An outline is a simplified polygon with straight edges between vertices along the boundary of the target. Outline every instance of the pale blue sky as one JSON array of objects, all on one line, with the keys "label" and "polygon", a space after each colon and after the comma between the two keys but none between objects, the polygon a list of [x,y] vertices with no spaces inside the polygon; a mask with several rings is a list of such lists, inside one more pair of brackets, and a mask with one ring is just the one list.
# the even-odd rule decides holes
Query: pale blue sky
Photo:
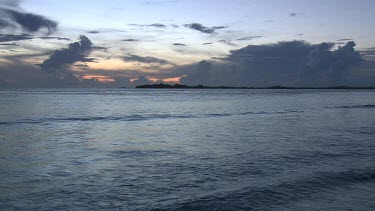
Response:
[{"label": "pale blue sky", "polygon": [[[274,41],[296,39],[305,39],[312,42],[331,41],[342,38],[354,38],[360,46],[373,45],[371,38],[375,36],[375,30],[373,26],[373,21],[375,17],[375,2],[371,0],[319,0],[315,1],[303,0],[285,0],[281,1],[269,0],[210,0],[163,0],[149,1],[141,0],[137,1],[101,0],[94,1],[86,0],[26,0],[21,4],[25,10],[41,14],[56,20],[60,23],[61,31],[65,28],[91,30],[101,28],[111,28],[123,30],[128,30],[127,24],[149,24],[153,23],[174,24],[180,25],[195,22],[208,26],[222,25],[229,26],[228,30],[237,30],[240,34],[263,35],[265,41]],[[294,17],[288,15],[295,12]],[[295,36],[302,33],[304,36]]]}]

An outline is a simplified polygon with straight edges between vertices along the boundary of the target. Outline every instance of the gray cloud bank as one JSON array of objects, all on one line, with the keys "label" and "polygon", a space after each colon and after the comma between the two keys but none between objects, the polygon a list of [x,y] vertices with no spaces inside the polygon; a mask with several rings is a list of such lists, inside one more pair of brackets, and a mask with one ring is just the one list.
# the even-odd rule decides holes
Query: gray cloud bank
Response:
[{"label": "gray cloud bank", "polygon": [[303,41],[289,41],[263,45],[250,45],[240,49],[231,51],[229,55],[218,62],[213,63],[205,61],[200,62],[196,67],[181,79],[181,83],[191,85],[215,85],[238,86],[252,86],[259,87],[280,85],[285,86],[339,86],[343,85],[354,86],[375,86],[375,74],[362,72],[362,68],[370,61],[365,61],[359,52],[354,49],[356,44],[353,41],[347,42],[344,46],[334,49],[334,43],[311,44]]},{"label": "gray cloud bank", "polygon": [[[17,60],[17,57],[10,59],[13,63],[0,63],[0,87],[129,87],[152,82],[147,77],[159,78],[178,77],[183,76],[179,82],[188,85],[229,86],[249,86],[254,87],[279,86],[309,86],[313,87],[332,86],[375,86],[375,61],[367,60],[367,55],[371,56],[374,51],[373,47],[359,53],[355,48],[356,44],[352,41],[338,47],[333,43],[312,44],[302,41],[289,41],[260,45],[250,45],[230,52],[227,56],[219,58],[214,61],[202,61],[196,64],[177,66],[165,59],[148,56],[143,56],[131,54],[122,57],[123,60],[154,65],[155,71],[151,73],[138,70],[91,70],[85,63],[90,62],[96,62],[94,58],[89,57],[92,51],[98,50],[87,36],[80,36],[78,41],[70,43],[67,47],[54,52],[39,66],[28,64]],[[85,75],[100,75],[114,80],[107,83],[100,83],[95,79],[81,79]],[[23,37],[17,38],[4,38],[4,40],[13,41]],[[130,83],[130,78],[139,78]],[[81,68],[78,72],[71,68]],[[165,67],[166,63],[174,66]]]}]

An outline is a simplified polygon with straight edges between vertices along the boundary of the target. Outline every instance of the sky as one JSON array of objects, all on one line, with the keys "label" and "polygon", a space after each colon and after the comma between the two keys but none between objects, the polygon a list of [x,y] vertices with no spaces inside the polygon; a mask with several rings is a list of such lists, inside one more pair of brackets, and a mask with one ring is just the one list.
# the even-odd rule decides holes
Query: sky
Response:
[{"label": "sky", "polygon": [[375,28],[373,23],[375,19],[375,2],[371,0],[279,0],[204,0],[95,0],[0,0],[0,87],[133,87],[140,84],[165,82],[191,85],[250,86],[260,87],[281,85],[286,86],[375,86]]}]

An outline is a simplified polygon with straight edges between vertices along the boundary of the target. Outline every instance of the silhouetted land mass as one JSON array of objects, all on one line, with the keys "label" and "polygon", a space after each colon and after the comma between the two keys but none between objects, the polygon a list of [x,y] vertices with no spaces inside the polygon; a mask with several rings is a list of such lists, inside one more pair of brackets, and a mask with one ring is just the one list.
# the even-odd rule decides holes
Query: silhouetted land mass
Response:
[{"label": "silhouetted land mass", "polygon": [[204,86],[202,85],[192,86],[177,84],[173,85],[160,83],[161,84],[149,84],[136,86],[136,88],[141,88],[145,89],[149,88],[156,89],[375,89],[375,87],[359,87],[343,86],[323,87],[292,87],[280,86],[260,87],[243,87],[223,86]]}]

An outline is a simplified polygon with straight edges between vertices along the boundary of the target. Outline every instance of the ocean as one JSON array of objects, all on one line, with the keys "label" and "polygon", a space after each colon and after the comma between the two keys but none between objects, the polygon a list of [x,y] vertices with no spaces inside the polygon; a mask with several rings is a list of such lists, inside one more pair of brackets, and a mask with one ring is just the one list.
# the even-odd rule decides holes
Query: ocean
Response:
[{"label": "ocean", "polygon": [[117,89],[12,89],[0,91],[0,210],[375,210],[375,90],[229,90]]}]

